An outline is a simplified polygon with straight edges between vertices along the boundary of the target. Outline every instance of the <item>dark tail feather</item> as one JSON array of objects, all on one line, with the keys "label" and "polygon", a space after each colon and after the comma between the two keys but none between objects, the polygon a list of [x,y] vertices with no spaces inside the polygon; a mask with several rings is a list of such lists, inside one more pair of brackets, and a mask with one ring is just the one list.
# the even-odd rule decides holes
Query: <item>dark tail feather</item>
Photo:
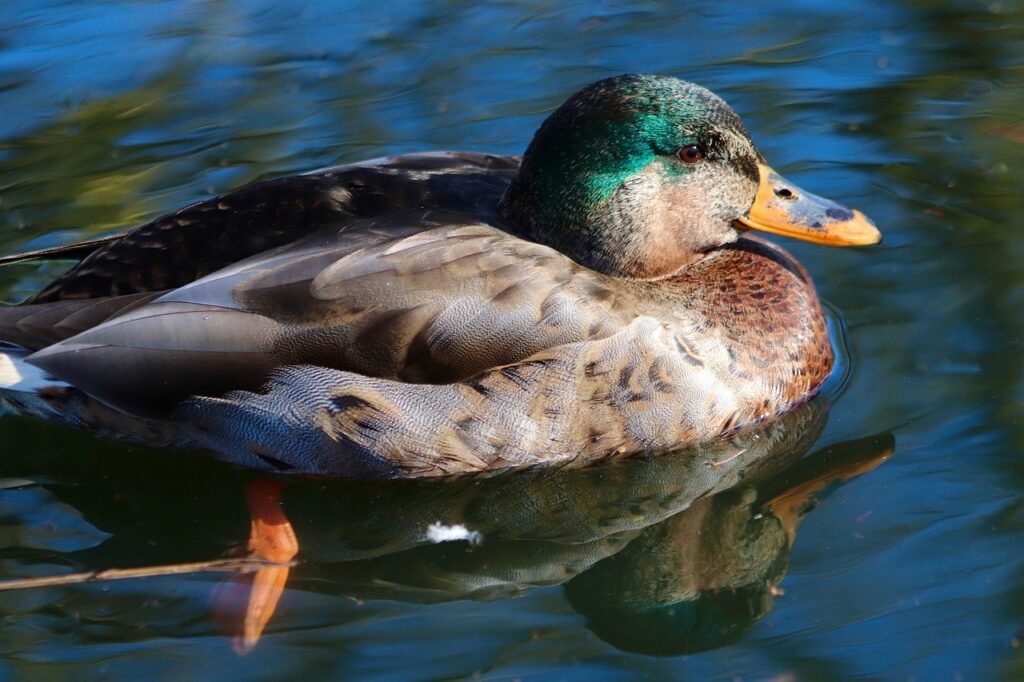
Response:
[{"label": "dark tail feather", "polygon": [[0,256],[0,266],[21,262],[36,260],[64,259],[69,260],[81,260],[103,246],[124,236],[121,232],[117,234],[76,243],[4,256]]},{"label": "dark tail feather", "polygon": [[0,307],[0,340],[31,350],[37,350],[58,342],[98,325],[115,315],[125,313],[158,297],[164,292],[156,292],[83,300],[67,300],[50,303]]}]

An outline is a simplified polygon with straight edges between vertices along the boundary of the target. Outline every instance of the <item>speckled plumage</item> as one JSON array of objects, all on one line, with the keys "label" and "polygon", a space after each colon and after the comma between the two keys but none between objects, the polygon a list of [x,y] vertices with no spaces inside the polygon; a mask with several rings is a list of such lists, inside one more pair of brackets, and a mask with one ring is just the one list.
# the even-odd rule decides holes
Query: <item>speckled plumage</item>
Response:
[{"label": "speckled plumage", "polygon": [[[30,396],[7,387],[1,394],[27,411],[121,437],[152,442],[207,446],[231,462],[272,471],[360,477],[438,476],[549,464],[582,464],[612,455],[709,440],[786,411],[816,393],[832,367],[826,326],[811,282],[802,268],[779,247],[737,234],[729,218],[705,251],[680,253],[676,267],[653,279],[624,276],[619,264],[565,255],[565,234],[581,234],[579,224],[554,238],[537,232],[538,219],[516,215],[517,194],[505,191],[517,176],[519,159],[467,153],[437,153],[403,156],[259,183],[201,203],[95,245],[95,250],[26,305],[0,309],[0,339],[38,352],[9,354],[61,379]],[[626,183],[590,207],[606,230],[667,230],[669,210],[711,191],[690,168],[677,173],[697,179],[675,200],[638,217]],[[753,201],[756,185],[735,149],[708,167],[752,183],[731,197],[737,217]],[[731,127],[720,136],[737,135],[756,154],[736,116],[715,98],[710,110]],[[671,161],[660,157],[644,166],[662,168]]]}]

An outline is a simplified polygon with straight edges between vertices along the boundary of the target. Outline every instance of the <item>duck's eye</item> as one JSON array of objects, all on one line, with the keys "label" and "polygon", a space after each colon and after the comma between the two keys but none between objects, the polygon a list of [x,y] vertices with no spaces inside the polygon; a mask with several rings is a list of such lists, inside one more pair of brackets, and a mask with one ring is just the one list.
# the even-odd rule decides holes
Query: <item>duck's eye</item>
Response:
[{"label": "duck's eye", "polygon": [[684,163],[693,164],[702,160],[705,156],[704,152],[697,144],[692,144],[682,148],[677,152],[678,156]]}]

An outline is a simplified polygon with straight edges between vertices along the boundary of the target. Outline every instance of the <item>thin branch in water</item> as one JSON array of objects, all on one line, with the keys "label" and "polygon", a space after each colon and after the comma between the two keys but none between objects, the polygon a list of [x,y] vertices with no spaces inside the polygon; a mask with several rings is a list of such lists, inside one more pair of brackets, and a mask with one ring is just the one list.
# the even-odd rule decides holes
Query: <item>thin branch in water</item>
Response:
[{"label": "thin branch in water", "polygon": [[134,568],[115,568],[53,576],[47,576],[0,581],[0,591],[5,591],[129,579],[208,572],[250,572],[268,568],[291,566],[296,562],[271,562],[257,558],[230,558],[215,560]]}]

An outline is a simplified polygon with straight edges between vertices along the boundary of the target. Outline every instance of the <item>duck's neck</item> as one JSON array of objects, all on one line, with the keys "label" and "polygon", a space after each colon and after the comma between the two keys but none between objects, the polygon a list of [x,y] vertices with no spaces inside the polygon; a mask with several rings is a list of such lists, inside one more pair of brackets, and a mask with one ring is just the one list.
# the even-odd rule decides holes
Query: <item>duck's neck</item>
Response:
[{"label": "duck's neck", "polygon": [[703,197],[693,192],[674,191],[665,168],[655,161],[609,190],[581,184],[570,179],[558,184],[548,182],[550,168],[541,175],[525,165],[501,199],[500,212],[512,231],[525,238],[552,247],[584,266],[611,276],[633,279],[657,279],[673,274],[702,258],[707,250],[736,239],[736,232],[717,226],[704,230],[690,218],[701,215]]},{"label": "duck's neck", "polygon": [[[514,232],[527,239],[552,247],[588,268],[614,276],[635,276],[637,269],[638,231],[635,222],[621,211],[614,210],[615,196],[626,179],[641,170],[650,160],[650,154],[638,149],[616,154],[600,149],[577,145],[574,140],[554,140],[549,119],[538,131],[525,154],[519,171],[500,202],[499,209],[503,218]],[[600,168],[601,172],[583,173],[582,168]]]}]

